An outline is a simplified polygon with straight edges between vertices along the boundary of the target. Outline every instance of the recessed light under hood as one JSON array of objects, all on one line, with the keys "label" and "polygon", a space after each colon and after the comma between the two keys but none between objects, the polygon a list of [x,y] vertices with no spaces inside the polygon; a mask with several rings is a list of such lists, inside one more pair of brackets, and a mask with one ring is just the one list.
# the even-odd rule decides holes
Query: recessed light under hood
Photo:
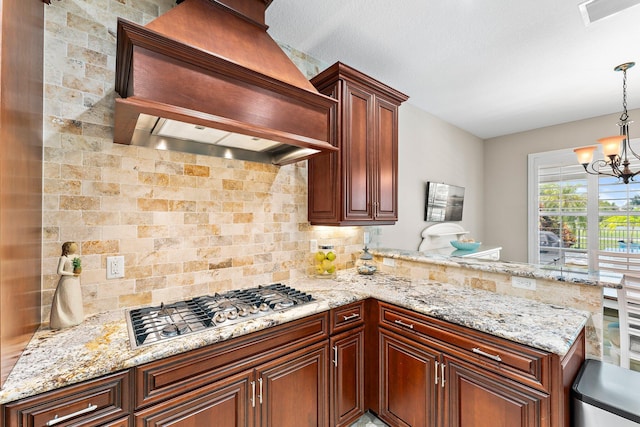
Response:
[{"label": "recessed light under hood", "polygon": [[282,165],[337,150],[332,144],[331,123],[337,101],[318,92],[266,32],[264,13],[271,0],[186,0],[144,27],[124,20],[119,19],[116,65],[116,92],[122,97],[116,99],[114,142]]}]

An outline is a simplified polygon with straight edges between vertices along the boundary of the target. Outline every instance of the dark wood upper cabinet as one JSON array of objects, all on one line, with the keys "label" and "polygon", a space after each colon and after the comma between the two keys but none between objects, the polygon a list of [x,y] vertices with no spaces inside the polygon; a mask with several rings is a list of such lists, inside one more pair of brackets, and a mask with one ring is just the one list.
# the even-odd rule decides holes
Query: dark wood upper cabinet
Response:
[{"label": "dark wood upper cabinet", "polygon": [[398,157],[398,106],[409,97],[344,64],[338,62],[312,79],[312,84],[322,93],[338,100],[338,106],[331,116],[332,130],[330,143],[339,148],[340,152],[316,157],[309,160],[308,220],[315,225],[377,225],[392,224],[397,221]]}]

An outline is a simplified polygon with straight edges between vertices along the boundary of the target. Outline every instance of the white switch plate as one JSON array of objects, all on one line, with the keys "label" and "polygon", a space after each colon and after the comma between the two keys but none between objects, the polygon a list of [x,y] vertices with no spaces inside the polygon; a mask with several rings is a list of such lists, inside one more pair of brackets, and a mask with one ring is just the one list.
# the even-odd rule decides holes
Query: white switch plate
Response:
[{"label": "white switch plate", "polygon": [[116,279],[125,277],[124,270],[124,256],[111,256],[107,257],[107,261],[106,276],[107,279]]},{"label": "white switch plate", "polygon": [[512,285],[513,287],[523,289],[536,291],[536,280],[531,278],[526,278],[522,277],[512,276]]},{"label": "white switch plate", "polygon": [[391,258],[385,258],[387,257],[383,258],[383,265],[389,266],[391,267],[395,267],[395,259]]},{"label": "white switch plate", "polygon": [[316,239],[311,239],[310,242],[310,252],[312,253],[316,253],[318,250],[318,243]]}]

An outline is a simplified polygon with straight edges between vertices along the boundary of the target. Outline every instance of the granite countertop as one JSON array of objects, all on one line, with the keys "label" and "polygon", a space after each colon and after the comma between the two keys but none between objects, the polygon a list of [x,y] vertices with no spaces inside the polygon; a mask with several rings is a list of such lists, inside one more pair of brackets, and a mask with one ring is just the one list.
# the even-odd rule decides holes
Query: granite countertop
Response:
[{"label": "granite countertop", "polygon": [[5,403],[83,381],[253,332],[370,297],[411,309],[424,314],[563,356],[567,352],[589,317],[587,312],[542,303],[522,298],[500,295],[492,292],[425,280],[410,280],[379,273],[371,276],[362,276],[351,270],[340,273],[336,280],[307,278],[284,283],[313,295],[315,301],[243,323],[207,330],[132,350],[130,346],[124,312],[120,310],[90,316],[80,325],[56,332],[43,327],[36,333],[9,376],[0,393],[0,403]]},{"label": "granite countertop", "polygon": [[382,248],[377,249],[369,249],[372,255],[388,258],[403,259],[411,261],[429,263],[448,266],[462,267],[480,271],[508,274],[514,276],[565,282],[570,282],[606,288],[621,288],[622,274],[610,272],[589,272],[581,268],[560,268],[515,262],[487,260],[468,257],[460,257],[432,252],[427,252]]}]

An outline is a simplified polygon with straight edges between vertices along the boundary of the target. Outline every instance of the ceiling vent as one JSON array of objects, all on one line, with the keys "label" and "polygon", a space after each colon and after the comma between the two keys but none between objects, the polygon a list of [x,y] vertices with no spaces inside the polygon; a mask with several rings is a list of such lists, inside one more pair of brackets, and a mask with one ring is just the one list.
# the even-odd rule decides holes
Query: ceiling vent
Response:
[{"label": "ceiling vent", "polygon": [[338,101],[319,93],[267,33],[264,17],[271,0],[185,0],[144,27],[119,18],[116,63],[116,91],[120,96],[115,102],[114,142],[235,159],[283,165],[305,159],[315,155],[334,151],[331,121]]},{"label": "ceiling vent", "polygon": [[588,0],[578,5],[581,14],[585,25],[587,26],[595,22],[613,15],[636,5],[640,4],[640,0]]}]

